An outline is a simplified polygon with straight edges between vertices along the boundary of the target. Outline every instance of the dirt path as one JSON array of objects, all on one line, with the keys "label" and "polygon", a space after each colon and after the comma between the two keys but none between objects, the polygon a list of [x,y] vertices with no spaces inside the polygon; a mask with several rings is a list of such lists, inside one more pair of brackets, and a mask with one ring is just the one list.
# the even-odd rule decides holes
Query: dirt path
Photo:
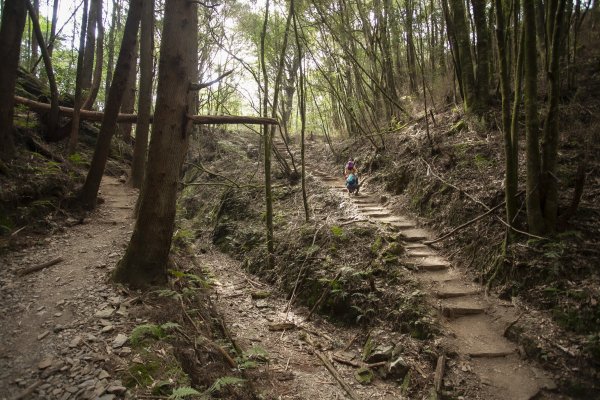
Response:
[{"label": "dirt path", "polygon": [[[124,392],[125,388],[107,372],[106,363],[112,358],[129,351],[113,343],[126,319],[128,304],[115,288],[106,284],[107,268],[120,258],[130,235],[133,222],[132,211],[137,192],[127,188],[112,177],[104,177],[101,186],[101,197],[107,200],[102,204],[80,224],[46,238],[31,237],[32,246],[21,251],[3,256],[0,260],[0,302],[2,306],[0,313],[0,399],[11,399],[24,394],[23,399],[113,399]],[[62,256],[63,261],[49,268],[21,277],[14,274],[23,268],[50,260]]]},{"label": "dirt path", "polygon": [[349,198],[356,211],[356,219],[387,227],[399,233],[406,248],[403,264],[410,266],[419,282],[429,291],[429,303],[439,311],[439,321],[443,328],[443,346],[461,366],[463,372],[472,372],[481,382],[481,397],[488,399],[503,399],[528,400],[541,395],[545,398],[557,398],[547,391],[555,388],[555,384],[546,373],[536,366],[522,358],[516,345],[507,340],[503,335],[508,326],[515,321],[523,310],[517,305],[484,295],[480,286],[474,284],[459,270],[423,242],[433,238],[432,234],[426,230],[418,228],[416,224],[407,217],[395,215],[382,204],[380,196],[369,192],[363,188],[359,196],[347,196],[342,179],[333,177],[315,166],[312,172],[332,189]]}]

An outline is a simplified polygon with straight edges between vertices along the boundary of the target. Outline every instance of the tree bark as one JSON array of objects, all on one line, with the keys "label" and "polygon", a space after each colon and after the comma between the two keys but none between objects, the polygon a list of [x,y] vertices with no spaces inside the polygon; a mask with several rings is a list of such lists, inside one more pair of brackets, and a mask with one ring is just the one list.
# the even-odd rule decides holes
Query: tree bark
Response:
[{"label": "tree bark", "polygon": [[[134,57],[133,68],[129,72],[129,76],[127,82],[121,107],[121,113],[133,113],[135,108],[136,92],[137,62],[139,51],[138,43],[136,43]],[[119,131],[123,139],[127,143],[132,143],[132,124],[128,123],[119,125]]]},{"label": "tree bark", "polygon": [[96,40],[96,30],[98,15],[98,4],[103,0],[90,0],[86,29],[86,37],[84,55],[84,60],[82,74],[82,88],[86,93],[86,97],[89,96],[89,91],[92,85],[92,80],[94,63]]},{"label": "tree bark", "polygon": [[[517,148],[514,142],[516,138],[512,133],[511,117],[510,90],[510,71],[508,61],[508,53],[506,37],[506,29],[507,27],[502,0],[495,0],[496,16],[497,27],[496,32],[499,54],[500,80],[500,88],[502,100],[502,124],[504,136],[505,164],[505,195],[507,222],[512,228],[518,209],[518,205],[516,196],[518,188],[518,164],[514,161],[518,160],[516,152]],[[512,230],[509,230],[509,235],[511,235]]]},{"label": "tree bark", "polygon": [[550,17],[555,21],[552,25],[549,61],[549,69],[547,73],[547,78],[549,82],[549,89],[548,98],[549,106],[544,125],[542,144],[542,162],[541,166],[542,190],[542,204],[544,215],[546,231],[553,232],[556,227],[558,212],[558,192],[557,167],[559,132],[559,108],[560,86],[560,68],[559,63],[561,55],[561,46],[564,22],[563,16],[566,0],[555,0],[554,14]]},{"label": "tree bark", "polygon": [[176,197],[180,171],[188,146],[190,124],[185,119],[192,105],[194,93],[190,94],[189,87],[192,80],[197,79],[197,3],[184,0],[166,0],[165,5],[164,25],[160,53],[159,72],[155,122],[149,150],[148,166],[143,190],[140,198],[138,218],[128,247],[114,274],[114,279],[136,288],[141,288],[167,283],[168,258],[173,232],[176,208]]},{"label": "tree bark", "polygon": [[82,103],[82,93],[83,73],[85,46],[86,30],[88,26],[87,22],[88,14],[88,0],[83,0],[83,7],[82,20],[78,53],[77,66],[75,84],[74,109],[73,118],[71,122],[71,130],[68,145],[68,154],[75,154],[78,140],[80,117],[80,111]]},{"label": "tree bark", "polygon": [[90,91],[82,107],[82,108],[90,111],[93,107],[98,94],[102,78],[103,67],[104,39],[104,30],[102,18],[103,11],[102,10],[103,1],[101,0],[97,2],[98,9],[96,14],[97,20],[96,24],[97,28],[96,61]]},{"label": "tree bark", "polygon": [[[268,125],[264,125],[262,130],[264,143],[264,162],[265,184],[266,227],[267,239],[267,269],[272,269],[274,262],[273,258],[274,248],[273,221],[273,203],[271,181],[271,155],[273,138]],[[269,13],[270,0],[267,0],[263,25],[260,40],[260,57],[263,76],[263,102],[262,106],[264,117],[268,116],[268,79],[267,68],[265,58],[265,44]]]},{"label": "tree bark", "polygon": [[131,185],[135,188],[140,188],[143,181],[148,143],[148,139],[152,101],[153,54],[154,18],[154,1],[146,1],[143,6],[142,15],[140,37],[140,72],[138,106],[138,122],[136,128],[136,135],[130,181]]},{"label": "tree bark", "polygon": [[478,101],[477,102],[480,106],[485,107],[489,105],[489,80],[490,58],[490,45],[488,23],[486,15],[486,0],[472,0],[473,14],[477,38],[476,46],[477,52],[476,85]]},{"label": "tree bark", "polygon": [[134,68],[135,57],[134,56],[141,13],[142,0],[131,0],[124,31],[123,38],[115,70],[115,75],[108,94],[105,111],[91,165],[83,187],[80,194],[81,203],[85,208],[92,209],[95,205],[98,191],[110,149],[110,143],[117,124],[117,118],[123,97],[124,91],[131,68]]},{"label": "tree bark", "polygon": [[55,39],[56,34],[56,30],[58,18],[59,0],[54,0],[53,5],[52,12],[51,29],[49,42],[48,47],[48,52],[51,57],[52,57]]},{"label": "tree bark", "polygon": [[60,140],[58,129],[59,105],[58,96],[59,96],[50,56],[48,52],[36,13],[30,0],[24,0],[27,8],[29,12],[34,31],[38,41],[44,62],[50,88],[51,102],[51,109],[48,118],[47,126],[48,130],[47,136],[48,140]]},{"label": "tree bark", "polygon": [[5,0],[2,15],[0,30],[0,71],[0,159],[7,160],[13,158],[16,154],[13,136],[14,96],[20,54],[22,34],[25,26],[26,12],[26,8],[23,0]]},{"label": "tree bark", "polygon": [[107,58],[107,66],[105,82],[105,93],[108,94],[112,82],[114,66],[115,40],[117,29],[120,29],[120,0],[113,0],[112,10],[111,25],[109,33],[108,41]]},{"label": "tree bark", "polygon": [[463,99],[463,103],[465,111],[471,111],[476,112],[480,111],[480,106],[477,102],[477,96],[473,64],[471,54],[471,47],[469,30],[466,18],[466,11],[464,5],[463,0],[450,0],[450,11],[453,28],[452,30],[456,38],[457,52],[457,59],[455,60],[458,65],[458,70],[460,73],[460,81],[462,89]]},{"label": "tree bark", "polygon": [[[37,64],[38,54],[39,45],[35,34],[33,34],[31,40],[31,52],[29,62],[29,71],[33,74],[35,74],[35,68]],[[39,0],[33,0],[33,8],[35,16],[39,21]]]},{"label": "tree bark", "polygon": [[526,152],[527,160],[526,199],[527,217],[530,233],[537,235],[543,234],[545,230],[540,200],[540,172],[539,127],[537,96],[537,58],[535,10],[532,1],[523,1],[524,41],[524,83],[526,130]]}]

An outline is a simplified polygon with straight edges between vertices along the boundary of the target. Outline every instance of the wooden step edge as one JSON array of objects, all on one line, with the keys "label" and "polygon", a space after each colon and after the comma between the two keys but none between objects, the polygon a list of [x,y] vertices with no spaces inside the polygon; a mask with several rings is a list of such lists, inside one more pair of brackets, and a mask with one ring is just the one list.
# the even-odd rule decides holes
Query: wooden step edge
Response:
[{"label": "wooden step edge", "polygon": [[439,299],[447,299],[454,298],[471,296],[481,294],[481,291],[477,290],[474,290],[470,291],[464,291],[452,292],[434,291],[434,296]]},{"label": "wooden step edge", "polygon": [[468,352],[467,355],[472,358],[499,358],[508,356],[516,353],[516,349],[512,349],[514,350],[495,351],[485,352]]},{"label": "wooden step edge", "polygon": [[477,315],[485,313],[485,308],[473,307],[444,306],[442,306],[440,310],[442,315],[449,318],[456,318],[464,316]]}]

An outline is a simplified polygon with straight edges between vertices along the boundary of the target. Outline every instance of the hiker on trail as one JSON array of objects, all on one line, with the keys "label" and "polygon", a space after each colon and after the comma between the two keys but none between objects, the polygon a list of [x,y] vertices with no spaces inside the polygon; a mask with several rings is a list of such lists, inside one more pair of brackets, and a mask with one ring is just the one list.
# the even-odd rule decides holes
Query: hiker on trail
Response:
[{"label": "hiker on trail", "polygon": [[346,179],[346,187],[348,191],[349,195],[353,193],[354,193],[358,195],[359,186],[358,175],[354,172],[350,172]]},{"label": "hiker on trail", "polygon": [[348,161],[345,166],[344,171],[344,175],[347,179],[350,173],[352,173],[356,175],[357,175],[358,172],[356,167],[356,163],[354,159],[355,158],[350,157]]}]

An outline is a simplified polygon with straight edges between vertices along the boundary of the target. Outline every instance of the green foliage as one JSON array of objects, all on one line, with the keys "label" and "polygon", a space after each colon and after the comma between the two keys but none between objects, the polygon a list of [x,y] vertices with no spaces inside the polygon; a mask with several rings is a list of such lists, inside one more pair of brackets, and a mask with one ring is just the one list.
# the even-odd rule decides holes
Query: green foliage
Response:
[{"label": "green foliage", "polygon": [[168,322],[161,325],[150,324],[146,324],[140,325],[134,328],[131,333],[130,337],[130,341],[133,346],[138,346],[145,340],[150,338],[158,340],[168,337],[168,332],[179,328],[181,326],[173,322]]},{"label": "green foliage", "polygon": [[169,289],[161,289],[154,292],[157,293],[159,297],[168,297],[178,301],[181,300],[182,296],[179,292]]},{"label": "green foliage", "polygon": [[215,381],[207,391],[209,393],[215,393],[219,391],[228,386],[239,385],[245,382],[245,380],[237,377],[226,376],[220,378]]},{"label": "green foliage", "polygon": [[87,163],[86,162],[80,153],[74,153],[70,155],[69,154],[68,159],[72,164],[77,165],[84,165]]},{"label": "green foliage", "polygon": [[194,389],[190,387],[181,387],[174,389],[172,393],[169,397],[169,399],[174,400],[179,400],[184,399],[189,396],[199,396],[202,394],[201,393]]},{"label": "green foliage", "polygon": [[175,233],[172,240],[173,245],[180,248],[183,248],[193,243],[195,239],[195,233],[188,229],[178,229]]},{"label": "green foliage", "polygon": [[263,348],[259,346],[254,346],[248,350],[243,352],[242,356],[237,358],[238,368],[242,370],[245,369],[249,369],[257,367],[260,364],[268,363],[268,352]]},{"label": "green foliage", "polygon": [[339,238],[343,236],[344,232],[342,228],[342,227],[334,225],[330,228],[331,232],[334,236]]}]

